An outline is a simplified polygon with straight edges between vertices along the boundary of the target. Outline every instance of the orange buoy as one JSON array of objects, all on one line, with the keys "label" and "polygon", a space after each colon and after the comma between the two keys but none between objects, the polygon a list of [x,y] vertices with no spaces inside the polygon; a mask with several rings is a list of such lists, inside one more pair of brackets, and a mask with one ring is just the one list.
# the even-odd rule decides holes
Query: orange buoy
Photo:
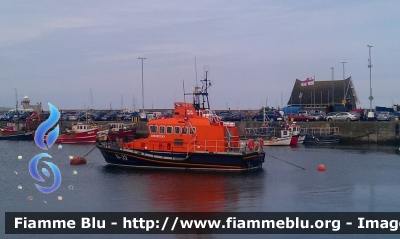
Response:
[{"label": "orange buoy", "polygon": [[86,159],[83,157],[74,157],[74,158],[70,160],[70,164],[72,165],[85,164],[86,164]]},{"label": "orange buoy", "polygon": [[318,171],[325,171],[326,168],[325,167],[323,164],[320,164],[318,167]]}]

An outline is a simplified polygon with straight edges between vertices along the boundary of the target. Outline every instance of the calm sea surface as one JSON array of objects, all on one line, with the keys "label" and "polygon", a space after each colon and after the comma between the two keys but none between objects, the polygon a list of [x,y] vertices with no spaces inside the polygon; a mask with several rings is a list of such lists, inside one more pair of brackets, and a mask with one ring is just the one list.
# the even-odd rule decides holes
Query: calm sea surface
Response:
[{"label": "calm sea surface", "polygon": [[[294,148],[288,147],[265,147],[267,155],[263,170],[259,172],[235,173],[149,170],[107,166],[100,152],[96,149],[87,156],[88,163],[84,165],[69,165],[69,156],[83,156],[93,148],[95,144],[77,145],[62,145],[61,149],[55,144],[48,152],[52,157],[51,161],[59,167],[62,177],[61,186],[55,192],[48,194],[42,193],[35,187],[35,183],[45,186],[50,186],[52,182],[39,183],[30,176],[28,165],[32,157],[44,151],[31,142],[0,141],[0,180],[1,184],[0,201],[1,215],[0,220],[1,238],[190,238],[367,238],[386,238],[390,235],[164,235],[4,235],[4,212],[128,212],[216,212],[381,212],[400,212],[400,163],[399,146],[355,145],[343,145],[319,147],[307,147],[303,145]],[[326,166],[326,172],[318,172],[317,168],[320,163]],[[299,166],[305,170],[282,161],[283,160]],[[63,196],[62,200],[58,200],[58,196]],[[20,184],[23,189],[17,189]],[[30,195],[33,200],[27,200]]]}]

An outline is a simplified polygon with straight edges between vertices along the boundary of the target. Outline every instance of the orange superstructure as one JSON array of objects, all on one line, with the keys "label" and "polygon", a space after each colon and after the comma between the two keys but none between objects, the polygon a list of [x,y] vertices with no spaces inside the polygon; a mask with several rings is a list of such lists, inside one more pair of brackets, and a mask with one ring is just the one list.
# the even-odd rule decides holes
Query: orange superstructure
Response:
[{"label": "orange superstructure", "polygon": [[124,143],[123,147],[130,149],[137,149],[160,150],[179,152],[207,151],[216,152],[225,152],[233,148],[239,148],[239,139],[238,130],[232,122],[222,122],[212,111],[203,109],[197,110],[194,108],[193,104],[184,102],[175,102],[173,117],[164,119],[153,120],[148,123],[149,137],[144,139],[139,139],[128,143]]}]

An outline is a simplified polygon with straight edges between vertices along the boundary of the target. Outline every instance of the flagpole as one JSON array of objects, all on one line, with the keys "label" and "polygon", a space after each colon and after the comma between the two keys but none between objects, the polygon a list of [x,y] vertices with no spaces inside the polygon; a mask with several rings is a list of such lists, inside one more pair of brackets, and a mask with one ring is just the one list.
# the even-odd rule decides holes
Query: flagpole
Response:
[{"label": "flagpole", "polygon": [[316,99],[315,90],[315,74],[314,76],[314,80],[313,78],[314,82],[314,111],[315,109],[315,97]]}]

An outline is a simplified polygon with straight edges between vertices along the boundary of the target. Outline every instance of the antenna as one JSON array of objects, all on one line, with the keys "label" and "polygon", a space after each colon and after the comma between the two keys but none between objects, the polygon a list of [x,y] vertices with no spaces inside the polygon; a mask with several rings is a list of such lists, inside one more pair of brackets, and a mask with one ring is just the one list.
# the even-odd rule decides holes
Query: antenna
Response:
[{"label": "antenna", "polygon": [[93,101],[91,88],[90,89],[91,104],[91,110],[94,108]]},{"label": "antenna", "polygon": [[187,115],[186,104],[185,95],[186,95],[185,91],[185,87],[184,80],[183,81],[183,85],[184,99],[185,114],[185,118],[187,117],[186,113]]},{"label": "antenna", "polygon": [[369,55],[368,64],[370,75],[370,95],[368,99],[370,100],[370,112],[372,112],[372,102],[374,98],[372,95],[372,91],[371,76],[371,70],[372,66],[371,61],[371,47],[374,47],[371,45],[367,45],[367,46],[369,49]]},{"label": "antenna", "polygon": [[19,113],[18,106],[17,93],[17,89],[14,88],[15,92],[16,100],[16,107],[17,121],[17,129],[19,132]]},{"label": "antenna", "polygon": [[184,98],[184,102],[186,102],[185,99],[185,95],[186,95],[185,91],[185,87],[184,80],[183,81],[183,86]]},{"label": "antenna", "polygon": [[195,67],[196,81],[196,87],[198,87],[197,73],[197,67],[196,58],[196,54],[195,57]]}]

